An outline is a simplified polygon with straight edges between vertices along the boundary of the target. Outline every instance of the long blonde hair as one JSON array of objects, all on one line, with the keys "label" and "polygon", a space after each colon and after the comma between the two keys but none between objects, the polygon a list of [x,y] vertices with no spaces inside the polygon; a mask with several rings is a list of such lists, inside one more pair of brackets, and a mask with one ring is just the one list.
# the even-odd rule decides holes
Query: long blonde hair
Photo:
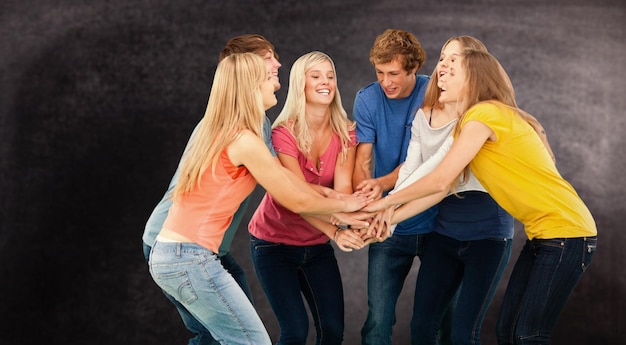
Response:
[{"label": "long blonde hair", "polygon": [[200,122],[188,148],[184,153],[181,167],[179,181],[173,191],[173,198],[176,199],[198,187],[203,175],[210,166],[213,172],[218,159],[223,150],[234,140],[241,130],[246,129],[263,138],[262,128],[265,116],[261,88],[261,84],[267,77],[267,67],[262,57],[254,53],[237,53],[226,57],[218,64],[215,75],[204,117]]},{"label": "long blonde hair", "polygon": [[[305,97],[306,72],[316,65],[327,60],[331,65],[336,78],[336,73],[335,66],[331,58],[327,54],[317,51],[313,51],[302,56],[295,61],[290,71],[290,77],[289,88],[285,104],[283,108],[273,124],[273,128],[283,125],[291,131],[296,139],[300,151],[308,154],[312,145],[312,137],[305,117],[306,95]],[[346,112],[342,105],[341,99],[338,86],[335,91],[335,95],[330,105],[330,123],[332,131],[338,135],[341,140],[342,146],[342,158],[346,158],[348,147],[351,141],[349,131],[355,128],[355,123],[349,120]]]},{"label": "long blonde hair", "polygon": [[[520,109],[516,104],[514,91],[510,79],[497,59],[487,52],[473,49],[466,49],[463,55],[463,59],[462,63],[466,71],[466,79],[465,86],[466,94],[464,100],[461,105],[461,109],[462,114],[456,124],[454,130],[453,135],[457,136],[460,132],[463,120],[470,108],[480,103],[491,103],[504,109],[511,109],[520,117],[528,122],[528,113]],[[462,173],[464,177],[468,176],[470,168],[468,164]]]},{"label": "long blonde hair", "polygon": [[462,121],[469,109],[475,105],[482,102],[490,102],[502,105],[513,110],[524,119],[525,117],[516,104],[514,92],[509,78],[499,62],[489,52],[473,49],[465,49],[463,53],[463,58],[462,63],[466,71],[465,91],[466,93],[460,108],[462,114],[455,126],[455,134],[459,133]]}]

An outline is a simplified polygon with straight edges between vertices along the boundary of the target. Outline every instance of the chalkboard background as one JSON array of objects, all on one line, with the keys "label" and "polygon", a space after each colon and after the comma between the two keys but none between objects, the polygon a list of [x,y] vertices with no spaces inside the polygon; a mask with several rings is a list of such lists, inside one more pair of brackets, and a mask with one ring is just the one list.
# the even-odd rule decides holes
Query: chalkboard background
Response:
[{"label": "chalkboard background", "polygon": [[[616,344],[626,336],[626,253],[622,218],[626,212],[625,183],[626,156],[625,5],[621,0],[484,1],[372,1],[162,0],[58,1],[3,0],[0,11],[0,344],[184,344],[189,336],[173,306],[163,296],[150,277],[141,251],[141,236],[146,219],[165,190],[192,129],[203,114],[219,51],[230,37],[245,33],[260,33],[275,44],[282,63],[279,105],[267,113],[273,119],[278,113],[288,90],[288,72],[295,58],[314,49],[327,52],[335,61],[344,104],[350,114],[356,90],[376,79],[367,55],[375,37],[387,28],[399,28],[414,32],[427,51],[427,62],[421,73],[431,74],[443,43],[449,36],[467,34],[480,38],[509,72],[522,107],[539,118],[547,130],[561,173],[577,190],[593,212],[599,229],[599,246],[594,261],[572,295],[554,331],[554,344]],[[367,251],[337,254],[346,291],[346,345],[358,344],[366,312]],[[274,341],[279,329],[250,264],[246,229],[242,225],[231,250],[247,271],[259,312]],[[394,343],[408,345],[408,326],[418,263],[417,259],[398,304]],[[512,266],[511,262],[483,325],[483,343],[493,345],[495,318]],[[518,223],[512,261],[526,238]],[[257,202],[264,192],[258,187],[253,196]]]}]

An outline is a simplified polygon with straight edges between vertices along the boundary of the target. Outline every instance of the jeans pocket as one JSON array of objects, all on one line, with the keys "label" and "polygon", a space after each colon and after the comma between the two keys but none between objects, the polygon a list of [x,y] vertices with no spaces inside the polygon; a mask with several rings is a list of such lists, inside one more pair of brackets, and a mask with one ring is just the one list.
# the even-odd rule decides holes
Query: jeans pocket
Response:
[{"label": "jeans pocket", "polygon": [[584,244],[583,248],[584,250],[582,257],[583,258],[583,262],[581,263],[581,267],[583,271],[584,272],[590,264],[592,260],[592,257],[596,250],[597,246],[597,238],[586,238]]},{"label": "jeans pocket", "polygon": [[596,251],[597,243],[597,238],[587,238],[585,241],[586,248],[586,252],[592,254]]},{"label": "jeans pocket", "polygon": [[565,245],[565,239],[557,238],[553,238],[555,239],[536,239],[532,240],[532,241],[536,247],[544,246],[556,248],[563,248]]},{"label": "jeans pocket", "polygon": [[168,272],[153,272],[154,279],[161,288],[177,299],[180,303],[187,304],[194,302],[198,297],[192,285],[187,270],[178,270],[180,271]]},{"label": "jeans pocket", "polygon": [[274,248],[281,246],[283,244],[271,242],[259,239],[255,239],[253,243],[254,243],[254,247],[255,249]]}]

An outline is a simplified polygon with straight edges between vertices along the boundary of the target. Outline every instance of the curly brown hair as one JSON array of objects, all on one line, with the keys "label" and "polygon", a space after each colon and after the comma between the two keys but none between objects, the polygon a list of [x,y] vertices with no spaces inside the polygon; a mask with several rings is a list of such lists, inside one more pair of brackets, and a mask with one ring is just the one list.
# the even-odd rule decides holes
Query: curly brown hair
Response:
[{"label": "curly brown hair", "polygon": [[414,35],[407,31],[395,29],[387,29],[377,37],[370,51],[370,61],[372,65],[389,63],[399,58],[404,69],[408,72],[417,71],[422,67],[426,60],[426,53],[417,39]]}]

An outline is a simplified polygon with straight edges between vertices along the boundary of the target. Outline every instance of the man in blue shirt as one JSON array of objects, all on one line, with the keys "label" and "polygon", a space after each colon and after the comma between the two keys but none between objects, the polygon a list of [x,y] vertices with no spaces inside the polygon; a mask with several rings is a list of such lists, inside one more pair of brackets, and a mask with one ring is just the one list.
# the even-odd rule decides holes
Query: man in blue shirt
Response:
[{"label": "man in blue shirt", "polygon": [[[411,126],[417,110],[422,106],[425,91],[430,77],[416,73],[425,63],[425,51],[415,36],[407,31],[389,29],[377,37],[370,52],[370,61],[375,69],[378,81],[370,84],[358,91],[354,102],[353,115],[357,123],[357,138],[358,142],[353,180],[355,191],[362,191],[372,198],[377,199],[387,194],[395,185],[400,167],[405,160],[411,135]],[[362,330],[362,344],[375,345],[391,344],[392,328],[395,323],[395,307],[404,283],[416,256],[421,257],[428,235],[433,229],[437,210],[436,206],[398,224],[392,236],[382,242],[370,244],[368,255],[368,315]]]}]

